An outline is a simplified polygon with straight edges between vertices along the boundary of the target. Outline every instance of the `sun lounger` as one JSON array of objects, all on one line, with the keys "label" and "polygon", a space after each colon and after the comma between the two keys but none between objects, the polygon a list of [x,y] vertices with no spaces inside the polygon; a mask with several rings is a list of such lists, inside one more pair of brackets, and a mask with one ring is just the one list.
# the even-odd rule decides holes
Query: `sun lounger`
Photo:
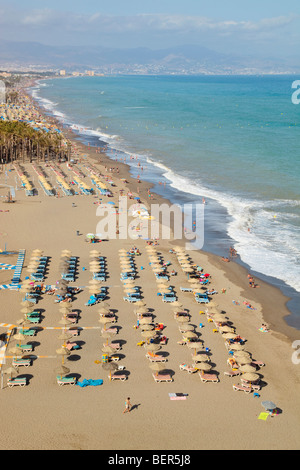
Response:
[{"label": "sun lounger", "polygon": [[219,382],[218,376],[216,374],[212,373],[205,373],[199,372],[199,376],[200,376],[202,382],[206,383],[207,382],[215,382],[215,383]]},{"label": "sun lounger", "polygon": [[43,281],[44,279],[44,273],[32,273],[31,276],[31,280],[38,281]]},{"label": "sun lounger", "polygon": [[195,296],[195,299],[197,303],[209,303],[209,300],[207,296]]},{"label": "sun lounger", "polygon": [[172,382],[173,380],[171,376],[167,374],[157,374],[153,373],[152,375],[156,383],[164,382]]},{"label": "sun lounger", "polygon": [[251,382],[244,379],[243,378],[242,376],[241,379],[242,384],[247,385],[245,386],[249,386],[251,385],[253,387],[258,386],[258,385],[260,382],[260,378],[259,378],[255,381]]},{"label": "sun lounger", "polygon": [[36,316],[32,317],[28,316],[27,318],[30,323],[35,324],[39,323],[40,321],[40,317],[34,317]]},{"label": "sun lounger", "polygon": [[87,303],[85,303],[85,306],[91,306],[97,304],[98,302],[97,298],[95,296],[91,296]]},{"label": "sun lounger", "polygon": [[167,360],[164,356],[160,355],[152,355],[148,353],[146,354],[146,358],[147,358],[152,362],[167,362]]},{"label": "sun lounger", "polygon": [[179,366],[180,370],[185,371],[186,371],[191,374],[192,373],[198,372],[196,371],[198,370],[194,367],[190,366],[186,364],[180,364]]},{"label": "sun lounger", "polygon": [[140,301],[140,296],[139,298],[129,297],[123,297],[123,300],[128,302],[130,303],[134,303],[138,301],[139,299]]},{"label": "sun lounger", "polygon": [[234,384],[233,386],[233,390],[236,391],[242,391],[248,394],[252,392],[252,388],[249,386],[237,384]]},{"label": "sun lounger", "polygon": [[[31,302],[32,304],[36,304],[38,300],[37,299],[36,297],[25,297],[21,300],[24,301],[26,301],[27,300]],[[39,297],[39,294],[36,295]]]},{"label": "sun lounger", "polygon": [[232,369],[232,370],[236,369],[236,371],[239,367],[238,363],[236,362],[234,358],[231,358],[227,359],[227,365],[229,365]]},{"label": "sun lounger", "polygon": [[122,347],[120,343],[110,343],[109,346],[115,350],[118,351],[122,349]]},{"label": "sun lounger", "polygon": [[74,377],[63,377],[57,376],[57,382],[59,386],[62,386],[67,384],[71,385],[75,385],[76,381],[76,378]]},{"label": "sun lounger", "polygon": [[12,366],[15,367],[21,367],[19,366],[29,367],[31,365],[31,361],[30,359],[16,358],[14,357],[12,362]]},{"label": "sun lounger", "polygon": [[33,348],[34,347],[30,344],[26,344],[22,345],[18,345],[16,346],[21,348],[23,352],[32,352]]},{"label": "sun lounger", "polygon": [[25,336],[34,336],[36,332],[36,330],[34,329],[21,329],[19,332]]},{"label": "sun lounger", "polygon": [[225,370],[224,375],[230,377],[234,377],[239,376],[243,373],[238,370],[234,371],[236,370],[233,370],[228,372],[226,371]]},{"label": "sun lounger", "polygon": [[19,386],[26,386],[27,382],[26,378],[18,377],[14,377],[16,378],[10,378],[7,382],[8,387]]},{"label": "sun lounger", "polygon": [[177,301],[177,299],[175,295],[169,294],[164,294],[163,297],[162,301],[165,303],[171,303]]},{"label": "sun lounger", "polygon": [[80,349],[80,347],[76,342],[70,343],[69,341],[67,342],[65,347],[70,351],[73,350]]},{"label": "sun lounger", "polygon": [[93,273],[93,279],[96,280],[101,281],[105,281],[106,279],[105,275],[101,275],[96,273]]},{"label": "sun lounger", "polygon": [[128,375],[115,373],[110,376],[107,376],[112,380],[118,380],[125,381],[127,378],[127,376]]},{"label": "sun lounger", "polygon": [[241,378],[241,385],[243,386],[250,387],[252,390],[257,391],[261,389],[260,384],[259,386],[260,379],[255,383],[249,382],[242,379],[242,376]]},{"label": "sun lounger", "polygon": [[32,300],[36,298],[39,297],[39,293],[35,292],[30,292],[32,293],[27,293],[24,298],[23,300],[26,301],[24,300],[28,300],[32,302],[34,301]]},{"label": "sun lounger", "polygon": [[170,400],[186,400],[188,395],[187,394],[175,393],[169,393]]},{"label": "sun lounger", "polygon": [[76,317],[70,315],[66,315],[68,316],[66,317],[68,321],[70,321],[72,323],[77,323],[78,319],[76,315]]}]

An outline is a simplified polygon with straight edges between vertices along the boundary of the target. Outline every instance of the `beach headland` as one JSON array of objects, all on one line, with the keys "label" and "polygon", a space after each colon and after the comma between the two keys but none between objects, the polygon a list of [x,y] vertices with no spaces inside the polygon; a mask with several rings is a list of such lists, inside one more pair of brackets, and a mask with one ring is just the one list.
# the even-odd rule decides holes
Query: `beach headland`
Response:
[{"label": "beach headland", "polygon": [[[55,285],[60,278],[60,259],[62,250],[68,249],[80,261],[75,284],[83,289],[73,298],[72,306],[79,311],[80,336],[73,339],[82,347],[65,359],[65,364],[78,381],[85,379],[103,379],[101,387],[57,386],[55,369],[62,360],[55,354],[60,345],[58,326],[61,319],[60,304],[55,304],[53,296],[43,295],[37,306],[42,309],[42,320],[33,339],[34,357],[31,367],[20,369],[29,382],[26,387],[8,388],[4,377],[1,415],[4,426],[1,433],[1,448],[6,449],[76,449],[139,450],[290,449],[298,449],[300,430],[300,409],[298,397],[299,367],[292,344],[298,331],[285,325],[284,317],[289,314],[286,304],[287,300],[278,289],[259,281],[260,288],[250,288],[246,269],[232,261],[226,263],[220,257],[202,251],[186,250],[193,265],[201,266],[210,276],[208,288],[215,291],[208,305],[196,303],[193,294],[180,289],[189,287],[189,277],[180,264],[175,247],[185,248],[185,240],[159,240],[153,246],[140,238],[114,239],[93,244],[87,242],[84,235],[95,231],[97,223],[96,209],[101,201],[98,194],[65,196],[59,190],[54,197],[47,197],[39,187],[31,164],[27,162],[23,165],[39,192],[35,197],[27,197],[18,182],[14,204],[0,204],[10,211],[2,214],[1,249],[6,241],[9,250],[27,249],[21,280],[28,276],[27,268],[33,252],[39,247],[50,260],[45,284]],[[134,257],[137,275],[134,284],[140,287],[143,301],[154,316],[154,322],[163,323],[167,344],[161,346],[161,352],[167,360],[166,366],[173,379],[172,383],[155,383],[145,347],[138,345],[143,339],[133,303],[124,302],[119,249],[130,250],[135,245],[142,255]],[[98,250],[106,259],[108,278],[102,285],[108,288],[107,302],[117,317],[118,334],[112,339],[122,344],[120,364],[124,365],[127,376],[126,382],[109,381],[109,373],[101,367],[102,348],[105,340],[100,330],[98,313],[101,303],[89,307],[85,305],[89,297],[88,288],[92,275],[88,268],[91,250]],[[65,137],[73,141],[75,165],[90,182],[89,165],[95,166],[103,176],[110,176],[113,181],[111,201],[117,208],[121,189],[126,195],[129,191],[149,208],[152,202],[161,204],[169,201],[152,192],[150,183],[133,178],[127,163],[113,161],[104,153],[82,144],[77,136],[58,122]],[[180,364],[192,364],[191,348],[181,344],[184,337],[172,305],[162,301],[149,256],[149,245],[169,263],[167,270],[175,269],[178,275],[170,277],[167,285],[173,287],[179,302],[190,314],[190,322],[218,378],[218,383],[203,383],[198,374],[180,370]],[[257,395],[234,391],[233,384],[240,383],[240,376],[228,377],[230,356],[219,328],[208,315],[215,308],[226,317],[228,323],[245,341],[244,349],[250,352],[253,360],[262,362],[257,371],[261,379]],[[1,292],[1,322],[14,325],[21,317],[21,293],[7,289]],[[278,415],[260,418],[263,400],[272,400],[278,405]],[[16,186],[14,167],[8,164],[7,183]],[[126,397],[131,397],[132,409],[130,413],[122,414]],[[49,181],[57,187],[50,168],[41,162]],[[8,344],[5,368],[11,365],[10,349],[16,342]],[[71,171],[63,161],[59,166],[71,181]],[[183,394],[184,400],[171,400],[169,394]],[[3,270],[1,280],[8,282],[11,277]],[[259,328],[266,322],[271,330],[266,333]],[[5,181],[2,173],[0,183]]]}]

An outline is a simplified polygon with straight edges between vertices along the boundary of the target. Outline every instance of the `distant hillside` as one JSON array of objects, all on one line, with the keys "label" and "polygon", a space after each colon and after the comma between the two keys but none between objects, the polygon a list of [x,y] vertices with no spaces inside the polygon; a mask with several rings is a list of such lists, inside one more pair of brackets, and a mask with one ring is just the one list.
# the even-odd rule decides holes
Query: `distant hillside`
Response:
[{"label": "distant hillside", "polygon": [[204,70],[208,72],[237,71],[251,68],[267,72],[275,69],[283,72],[287,69],[293,73],[294,68],[288,64],[277,63],[272,60],[259,60],[255,58],[239,57],[229,54],[222,54],[204,47],[193,45],[187,45],[157,50],[141,47],[129,49],[121,49],[92,46],[49,46],[34,42],[18,42],[2,41],[0,55],[0,66],[11,64],[22,66],[34,65],[55,68],[63,68],[67,70],[101,69],[107,67],[126,69],[133,69],[139,67],[147,67],[154,70],[162,70],[174,72],[183,70],[188,71]]}]

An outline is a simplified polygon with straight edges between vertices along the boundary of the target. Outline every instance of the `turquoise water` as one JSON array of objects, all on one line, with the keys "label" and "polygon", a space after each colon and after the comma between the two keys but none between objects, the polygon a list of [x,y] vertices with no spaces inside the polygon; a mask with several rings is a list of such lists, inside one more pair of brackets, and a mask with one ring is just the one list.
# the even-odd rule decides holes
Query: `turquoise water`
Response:
[{"label": "turquoise water", "polygon": [[[291,103],[292,83],[296,78],[291,76],[241,77],[180,77],[176,76],[160,77],[122,76],[116,77],[86,77],[48,80],[40,83],[33,91],[33,96],[52,113],[92,142],[98,139],[107,143],[110,149],[122,150],[122,157],[130,164],[135,175],[139,174],[146,179],[152,177],[166,182],[165,195],[169,192],[179,204],[186,198],[196,202],[206,198],[207,207],[221,207],[227,216],[218,221],[245,263],[254,271],[283,281],[300,293],[300,151],[299,147],[300,125],[300,107]],[[111,156],[120,155],[111,150]],[[136,166],[137,160],[144,170]]]}]

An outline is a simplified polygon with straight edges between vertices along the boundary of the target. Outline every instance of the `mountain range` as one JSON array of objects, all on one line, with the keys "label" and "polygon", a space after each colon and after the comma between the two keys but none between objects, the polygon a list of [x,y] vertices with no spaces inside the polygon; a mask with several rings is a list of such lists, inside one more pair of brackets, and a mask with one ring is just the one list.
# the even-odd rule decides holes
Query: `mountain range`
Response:
[{"label": "mountain range", "polygon": [[252,70],[258,73],[282,73],[286,72],[295,73],[300,70],[287,61],[277,61],[271,58],[265,59],[253,57],[242,57],[231,54],[225,54],[197,45],[188,45],[164,48],[158,50],[142,47],[127,49],[110,48],[98,46],[50,46],[35,42],[20,42],[2,41],[0,52],[0,69],[10,66],[19,67],[33,67],[33,66],[63,69],[67,71],[92,69],[99,72],[106,71],[108,67],[112,70],[136,70],[141,69],[150,71],[159,70],[173,73],[178,72],[201,72],[213,73],[217,71],[221,73],[226,72],[232,73]]}]

